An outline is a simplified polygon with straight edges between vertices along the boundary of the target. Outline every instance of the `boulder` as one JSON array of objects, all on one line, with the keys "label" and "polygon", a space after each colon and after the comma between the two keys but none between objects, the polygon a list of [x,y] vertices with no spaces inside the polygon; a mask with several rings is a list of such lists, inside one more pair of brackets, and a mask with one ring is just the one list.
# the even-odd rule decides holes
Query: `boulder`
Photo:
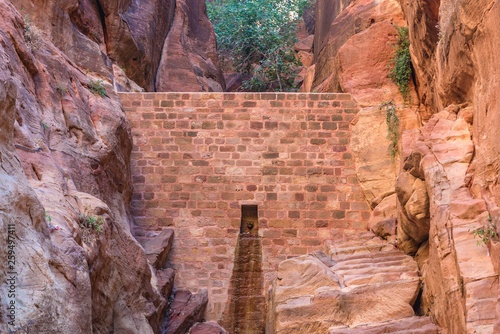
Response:
[{"label": "boulder", "polygon": [[158,281],[157,287],[161,292],[162,296],[167,300],[169,299],[172,293],[174,285],[175,273],[175,271],[171,268],[165,268],[167,269],[158,270],[157,269],[156,274]]},{"label": "boulder", "polygon": [[198,322],[190,328],[188,334],[227,334],[227,332],[218,324],[214,322]]},{"label": "boulder", "polygon": [[314,35],[310,35],[305,38],[301,40],[297,43],[294,46],[294,50],[299,53],[302,52],[310,53],[312,51],[314,39]]},{"label": "boulder", "polygon": [[313,63],[313,54],[309,52],[303,51],[299,51],[298,54],[298,56],[303,66],[307,68],[311,66]]},{"label": "boulder", "polygon": [[167,258],[173,241],[174,231],[173,229],[163,229],[160,233],[151,239],[141,238],[139,240],[144,249],[147,258],[149,263],[155,268],[159,270],[165,268]]},{"label": "boulder", "polygon": [[371,229],[380,222],[388,219],[395,218],[397,213],[396,202],[396,194],[394,193],[387,196],[382,199],[382,200],[375,208],[372,212],[369,219],[368,223],[368,227]]},{"label": "boulder", "polygon": [[208,291],[204,289],[194,295],[190,292],[186,290],[177,290],[173,301],[170,305],[167,315],[167,320],[164,334],[182,334],[187,333],[190,328],[197,322],[202,322],[207,304],[208,300]]},{"label": "boulder", "polygon": [[315,69],[315,65],[312,65],[306,69],[300,74],[298,75],[302,77],[302,84],[300,88],[301,93],[302,92],[311,92]]},{"label": "boulder", "polygon": [[224,77],[226,85],[226,91],[229,92],[235,92],[239,90],[243,83],[243,80],[242,75],[236,72],[231,72],[233,73],[224,73]]},{"label": "boulder", "polygon": [[376,235],[382,239],[388,240],[389,239],[393,239],[393,238],[396,234],[396,230],[397,222],[396,218],[388,218],[379,221],[371,227],[371,231]]}]

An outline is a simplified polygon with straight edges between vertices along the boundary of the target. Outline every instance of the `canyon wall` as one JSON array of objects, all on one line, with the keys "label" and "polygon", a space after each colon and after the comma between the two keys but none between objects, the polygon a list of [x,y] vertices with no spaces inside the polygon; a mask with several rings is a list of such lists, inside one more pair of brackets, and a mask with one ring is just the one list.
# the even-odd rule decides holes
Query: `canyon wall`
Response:
[{"label": "canyon wall", "polygon": [[[150,281],[152,275],[142,249],[130,234],[131,218],[129,211],[131,188],[129,162],[132,145],[130,128],[118,98],[109,83],[103,82],[104,95],[92,94],[88,85],[99,77],[86,74],[44,36],[38,36],[38,46],[26,43],[26,28],[23,18],[10,2],[0,1],[0,10],[3,16],[0,22],[0,29],[2,130],[2,240],[7,240],[7,223],[13,224],[15,245],[16,297],[8,299],[6,285],[2,285],[2,305],[1,332],[7,332],[6,304],[11,300],[16,300],[16,321],[9,329],[30,325],[30,331],[41,333],[56,332],[101,333],[114,328],[124,333],[153,333],[156,312],[164,301]],[[86,213],[103,219],[102,233],[85,238],[85,228],[79,224],[79,216]],[[7,278],[7,250],[4,246],[2,250],[2,282]]]},{"label": "canyon wall", "polygon": [[[498,126],[500,107],[497,68],[500,39],[495,19],[499,17],[500,2],[487,0],[481,2],[425,0],[419,1],[319,1],[316,7],[316,28],[314,48],[314,62],[310,68],[314,78],[309,78],[308,89],[323,92],[349,92],[361,108],[351,139],[358,179],[373,209],[370,226],[384,218],[397,216],[397,230],[398,246],[409,254],[416,256],[423,278],[422,312],[429,314],[444,331],[492,333],[498,331],[498,299],[499,247],[495,238],[487,245],[476,244],[472,230],[488,226],[499,214],[498,159],[499,149],[495,134]],[[395,25],[408,27],[413,75],[410,83],[411,105],[403,105],[396,86],[389,80],[387,67],[394,51]],[[387,151],[383,149],[386,134],[384,127],[385,115],[374,109],[389,98],[395,103],[400,121],[400,153],[390,165]]]},{"label": "canyon wall", "polygon": [[[147,91],[224,91],[225,85],[216,50],[215,33],[208,19],[204,0],[171,0],[163,1],[153,0],[120,2],[104,0],[47,1],[41,4],[26,0],[11,1],[23,16],[27,16],[55,46],[79,67],[95,72],[106,79],[118,81],[119,76],[128,78]],[[125,86],[117,85],[118,91],[130,91]]]},{"label": "canyon wall", "polygon": [[[20,330],[41,333],[155,333],[160,331],[172,286],[149,264],[144,250],[130,233],[133,223],[130,211],[132,188],[130,173],[130,159],[132,140],[129,124],[116,91],[130,91],[152,90],[165,39],[174,19],[175,2],[144,1],[115,4],[104,1],[54,1],[38,2],[1,0],[0,8],[0,108],[3,118],[0,140],[1,152],[1,238],[6,246],[0,251],[2,263],[1,280],[11,279],[12,285],[1,284],[0,332]],[[199,314],[189,320],[169,319],[189,329],[189,324],[202,319],[206,298],[202,294],[175,305],[196,305]],[[209,49],[202,46],[214,40],[198,40],[191,54]],[[189,4],[201,10],[196,19],[207,17],[201,2],[192,0]],[[15,303],[15,310],[6,308]]]},{"label": "canyon wall", "polygon": [[[428,210],[430,224],[427,230],[429,241],[418,248],[417,256],[421,255],[425,286],[428,290],[426,304],[429,313],[433,315],[437,323],[451,332],[472,332],[491,333],[499,331],[498,318],[498,291],[497,284],[499,269],[499,247],[495,239],[487,245],[476,245],[470,230],[487,227],[499,214],[498,169],[498,143],[496,134],[500,109],[498,98],[500,84],[496,72],[500,37],[495,21],[500,13],[500,4],[496,1],[471,2],[467,1],[418,1],[402,4],[409,23],[412,58],[420,101],[423,107],[421,114],[423,119],[429,120],[421,135],[405,134],[408,158],[404,165],[416,177],[424,180],[425,190],[429,197],[429,203],[420,206]],[[414,240],[422,234],[408,231],[404,233]],[[401,194],[408,192],[408,186],[401,182]],[[400,210],[401,218],[407,216],[404,210]],[[463,140],[458,153],[456,145]],[[443,313],[455,315],[451,319]]]},{"label": "canyon wall", "polygon": [[244,233],[242,211],[245,205],[258,205],[255,227],[261,244],[262,268],[260,286],[262,297],[264,284],[274,277],[277,263],[290,257],[306,254],[320,248],[323,241],[366,229],[370,212],[356,176],[350,144],[350,122],[354,120],[358,111],[349,94],[243,93],[227,93],[223,94],[193,93],[145,94],[127,93],[120,95],[133,129],[134,149],[132,156],[132,171],[134,186],[132,207],[139,235],[170,226],[175,227],[176,235],[170,260],[177,273],[176,282],[178,286],[192,290],[207,287],[209,292],[208,318],[220,321],[228,303],[231,279],[237,267],[238,249],[244,247],[238,236]]}]

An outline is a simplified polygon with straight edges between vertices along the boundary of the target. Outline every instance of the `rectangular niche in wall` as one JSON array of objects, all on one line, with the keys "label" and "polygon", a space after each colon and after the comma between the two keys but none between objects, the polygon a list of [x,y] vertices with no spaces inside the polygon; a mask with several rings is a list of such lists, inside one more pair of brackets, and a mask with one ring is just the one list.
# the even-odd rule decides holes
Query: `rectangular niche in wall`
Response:
[{"label": "rectangular niche in wall", "polygon": [[241,205],[241,220],[240,233],[247,233],[258,234],[258,205]]}]

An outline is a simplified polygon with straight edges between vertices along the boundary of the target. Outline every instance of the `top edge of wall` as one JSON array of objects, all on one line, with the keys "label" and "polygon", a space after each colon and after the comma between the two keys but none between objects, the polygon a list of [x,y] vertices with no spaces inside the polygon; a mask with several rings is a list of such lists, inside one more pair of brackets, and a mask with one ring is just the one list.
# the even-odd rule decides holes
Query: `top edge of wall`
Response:
[{"label": "top edge of wall", "polygon": [[141,99],[152,100],[150,99],[161,100],[176,100],[201,99],[206,100],[210,99],[221,100],[229,100],[233,99],[244,100],[295,100],[293,99],[304,100],[310,99],[315,100],[354,100],[350,93],[315,93],[293,92],[249,92],[251,93],[245,92],[118,92],[119,96],[128,100]]}]

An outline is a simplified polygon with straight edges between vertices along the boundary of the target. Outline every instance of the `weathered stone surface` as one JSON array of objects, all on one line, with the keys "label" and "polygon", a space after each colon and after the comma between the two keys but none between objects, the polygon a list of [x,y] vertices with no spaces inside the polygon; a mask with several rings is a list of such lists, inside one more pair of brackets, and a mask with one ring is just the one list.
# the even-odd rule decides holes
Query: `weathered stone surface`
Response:
[{"label": "weathered stone surface", "polygon": [[[390,60],[390,43],[394,41],[394,31],[388,35],[388,31],[395,28],[383,25],[391,22],[400,25],[404,24],[402,11],[398,2],[394,0],[380,2],[371,0],[361,0],[359,1],[327,1],[331,4],[324,4],[320,1],[317,5],[316,10],[317,26],[320,30],[316,32],[314,45],[316,72],[313,87],[317,87],[331,76],[334,78],[325,86],[323,86],[321,91],[338,91],[341,80],[337,71],[343,65],[342,61],[347,61],[356,66],[363,66],[367,69],[375,66],[373,70],[378,73],[383,61],[385,67]],[[357,48],[357,53],[351,61],[348,57],[339,58],[339,50],[356,34],[360,35],[355,40],[364,44],[366,51],[364,52]],[[381,28],[388,30],[379,36],[373,33]],[[370,39],[376,36],[378,48],[374,48]],[[347,56],[352,47],[347,46],[345,50]],[[362,64],[368,60],[371,65],[367,66]],[[388,80],[384,76],[384,82],[379,82],[384,85]],[[322,11],[323,7],[329,7],[330,10]],[[392,91],[398,91],[394,84]],[[354,85],[347,85],[351,90]],[[373,28],[372,32],[364,32]],[[370,76],[369,72],[362,75]],[[363,60],[359,57],[368,57]]]},{"label": "weathered stone surface", "polygon": [[329,42],[331,25],[338,16],[353,0],[337,0],[333,1],[329,0],[317,0],[315,7],[315,28],[314,49],[315,61],[318,59],[320,52],[325,46]]},{"label": "weathered stone surface", "polygon": [[[369,228],[371,229],[380,222],[388,219],[395,218],[397,213],[396,202],[396,194],[394,193],[384,197],[382,200],[375,208],[372,212],[368,224]],[[376,232],[375,234],[380,237]]]},{"label": "weathered stone surface", "polygon": [[431,334],[438,334],[439,332],[438,328],[432,323],[428,317],[410,317],[399,320],[384,322],[379,324],[365,325],[353,327],[341,328],[330,328],[329,334],[381,334],[398,333]]},{"label": "weathered stone surface", "polygon": [[[478,246],[470,230],[483,226],[487,223],[487,207],[484,199],[474,199],[465,185],[468,164],[472,158],[473,147],[468,126],[464,119],[458,117],[460,106],[449,108],[433,116],[422,130],[417,141],[412,140],[404,141],[413,145],[413,150],[405,160],[411,162],[403,164],[407,170],[419,170],[415,175],[423,173],[428,197],[430,218],[429,241],[417,253],[423,276],[424,289],[422,297],[422,309],[432,314],[438,325],[453,333],[468,332],[493,333],[495,324],[495,307],[497,303],[498,284],[491,281],[496,275],[494,268],[487,254],[487,248]],[[406,235],[416,241],[420,238],[419,234],[422,230],[418,223],[426,202],[414,201],[416,192],[424,192],[422,180],[406,172],[398,182],[398,197],[401,204],[400,209],[401,216],[408,217]],[[489,283],[489,290],[487,294],[480,292]],[[410,152],[407,147],[404,152]],[[419,166],[415,169],[417,161]],[[409,221],[412,216],[414,221]]]},{"label": "weathered stone surface", "polygon": [[302,83],[300,89],[301,92],[311,92],[313,80],[314,79],[315,65],[312,65],[299,74],[302,78]]},{"label": "weathered stone surface", "polygon": [[387,240],[392,240],[395,238],[396,234],[396,230],[397,222],[396,218],[388,218],[379,221],[374,225],[371,227],[371,231],[376,235],[381,238]]},{"label": "weathered stone surface", "polygon": [[19,10],[23,9],[33,21],[65,55],[78,65],[106,78],[112,76],[111,65],[111,60],[126,69],[127,75],[140,86],[150,91],[154,90],[154,81],[160,58],[164,41],[172,22],[175,5],[175,0],[160,1],[156,0],[119,2],[105,0],[93,1],[89,0],[55,1],[47,1],[42,5],[26,0],[17,0],[13,2]]},{"label": "weathered stone surface", "polygon": [[177,0],[176,4],[174,20],[164,44],[160,63],[156,77],[156,91],[181,91],[188,92],[205,91],[209,92],[225,90],[225,84],[224,77],[220,68],[216,47],[216,37],[212,25],[208,19],[204,0]]},{"label": "weathered stone surface", "polygon": [[115,91],[120,92],[141,92],[145,90],[136,84],[136,83],[126,76],[124,69],[123,69],[116,64],[113,64],[113,84]]},{"label": "weathered stone surface", "polygon": [[173,241],[174,233],[174,229],[163,229],[159,234],[154,237],[150,239],[140,238],[139,241],[143,247],[147,258],[149,263],[155,268],[159,270],[165,268],[167,258]]},{"label": "weathered stone surface", "polygon": [[276,303],[282,303],[289,299],[297,296],[312,295],[317,288],[326,287],[340,288],[341,284],[337,275],[328,268],[328,267],[315,257],[309,255],[305,255],[287,260],[279,264],[278,271],[278,278],[279,282],[276,288]]},{"label": "weathered stone surface", "polygon": [[180,290],[176,291],[174,300],[170,305],[167,316],[167,322],[164,334],[182,334],[187,332],[195,323],[203,321],[204,314],[208,300],[208,291],[205,289],[194,295],[190,292],[186,290]]},{"label": "weathered stone surface", "polygon": [[174,285],[175,273],[174,269],[169,268],[168,268],[156,271],[156,275],[158,280],[157,286],[161,293],[164,298],[168,300],[170,297],[172,293]]},{"label": "weathered stone surface", "polygon": [[231,72],[233,73],[224,73],[224,77],[226,85],[226,91],[229,92],[235,92],[239,90],[243,82],[242,77],[239,73],[235,72]]},{"label": "weathered stone surface", "polygon": [[309,53],[312,51],[314,39],[314,35],[310,35],[305,38],[301,40],[294,45],[294,49],[295,51],[300,53],[301,52]]},{"label": "weathered stone surface", "polygon": [[162,1],[158,0],[136,1],[119,2],[106,0],[99,0],[97,5],[101,7],[104,23],[106,49],[109,57],[125,68],[127,75],[139,85],[149,91],[154,91],[155,79],[165,39],[173,22],[176,5],[176,0],[168,0]]},{"label": "weathered stone surface", "polygon": [[377,238],[371,232],[333,241],[325,247],[334,259],[334,265],[330,268],[311,255],[290,259],[281,263],[278,269],[277,279],[271,291],[272,303],[269,310],[274,316],[267,317],[274,322],[268,325],[268,331],[278,333],[327,333],[330,327],[347,326],[355,326],[363,324],[399,319],[414,315],[411,305],[415,302],[419,289],[419,280],[417,266],[413,259]]},{"label": "weathered stone surface", "polygon": [[[394,52],[394,46],[398,35],[397,30],[393,23],[388,20],[374,23],[366,29],[354,35],[347,40],[338,51],[332,69],[333,76],[329,83],[321,88],[321,92],[341,91],[350,93],[354,96],[361,107],[378,106],[383,101],[392,101],[397,104],[403,105],[403,99],[394,82],[388,78],[388,65]],[[410,82],[410,91],[412,95],[412,101],[416,101],[417,97]],[[392,15],[397,16],[397,11]]]},{"label": "weathered stone surface", "polygon": [[[2,173],[0,211],[2,224],[9,222],[15,224],[18,282],[16,289],[17,312],[16,327],[26,325],[31,321],[30,332],[43,333],[83,333],[116,331],[122,333],[154,333],[158,310],[164,302],[151,283],[152,274],[143,251],[130,232],[132,222],[128,209],[131,193],[130,166],[129,160],[132,147],[130,129],[119,100],[107,79],[108,67],[101,68],[103,58],[98,57],[87,67],[96,72],[88,75],[78,66],[87,66],[85,61],[80,62],[56,48],[52,41],[60,28],[65,39],[56,41],[56,45],[69,41],[65,48],[74,48],[85,58],[91,48],[78,48],[79,39],[70,41],[73,35],[66,30],[65,11],[46,19],[56,24],[47,31],[44,24],[40,25],[43,40],[38,49],[33,51],[25,44],[23,17],[9,1],[0,0],[0,111],[2,115],[0,142]],[[79,223],[81,213],[103,218],[102,232],[93,234]],[[31,17],[41,16],[60,5],[50,3],[43,7],[31,2],[26,6],[28,13],[41,12]],[[102,79],[106,96],[102,97],[92,94],[88,87],[90,81]],[[6,333],[16,328],[8,327],[3,316],[0,321],[0,331]],[[2,239],[6,240],[6,230],[2,229]],[[2,289],[2,302],[8,299]],[[65,8],[73,3],[59,4]],[[49,216],[54,228],[48,226]]]},{"label": "weathered stone surface", "polygon": [[305,51],[300,51],[299,53],[298,51],[298,56],[301,62],[305,68],[306,68],[310,67],[313,63],[313,54]]},{"label": "weathered stone surface", "polygon": [[227,332],[221,326],[214,322],[198,322],[190,328],[189,333],[190,334],[227,334]]},{"label": "weathered stone surface", "polygon": [[[387,138],[387,128],[385,110],[378,107],[363,108],[358,114],[358,118],[352,127],[352,136],[351,145],[356,163],[356,172],[366,199],[371,201],[383,194],[388,194],[394,190],[395,186],[395,181],[398,170],[398,158],[391,159],[391,146],[390,142]],[[400,122],[399,131],[418,127],[418,119],[416,113],[408,108],[397,112]]]}]

